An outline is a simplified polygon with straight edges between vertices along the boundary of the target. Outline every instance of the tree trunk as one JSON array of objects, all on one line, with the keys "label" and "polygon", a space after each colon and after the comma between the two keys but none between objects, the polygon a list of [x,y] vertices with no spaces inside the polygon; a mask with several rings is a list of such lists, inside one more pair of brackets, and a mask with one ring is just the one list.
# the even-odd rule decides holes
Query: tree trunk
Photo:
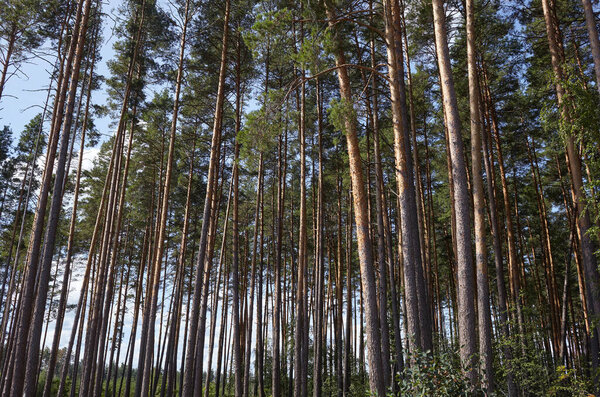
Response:
[{"label": "tree trunk", "polygon": [[[506,287],[504,277],[504,265],[502,257],[502,246],[498,218],[498,214],[496,202],[495,174],[493,166],[492,152],[489,146],[487,130],[482,135],[482,144],[484,164],[486,176],[490,226],[493,240],[494,261],[496,274],[496,281],[498,309],[500,320],[500,331],[502,336],[506,339],[510,337],[510,332],[508,319],[507,296]],[[518,390],[513,377],[513,373],[510,367],[512,364],[512,350],[510,346],[505,346],[503,349],[505,361],[504,365],[508,366],[507,376],[508,396],[515,397],[518,395]]]},{"label": "tree trunk", "polygon": [[404,79],[404,66],[402,44],[400,7],[397,0],[387,0],[385,4],[387,53],[389,68],[389,81],[391,94],[394,137],[394,147],[396,166],[396,178],[398,187],[402,236],[401,244],[404,267],[404,276],[406,300],[407,320],[409,332],[409,343],[416,343],[410,348],[413,353],[417,350],[428,351],[432,349],[432,339],[429,300],[423,272],[416,192],[415,185],[413,162],[410,143],[410,130],[407,110]]},{"label": "tree trunk", "polygon": [[281,311],[282,300],[281,293],[281,271],[286,262],[282,262],[283,227],[285,204],[286,171],[287,166],[283,152],[287,151],[287,146],[283,147],[284,143],[281,135],[278,140],[277,203],[277,214],[275,222],[276,223],[275,274],[273,320],[273,356],[272,365],[273,369],[272,380],[272,387],[273,397],[281,397],[281,353],[280,345],[282,316]]},{"label": "tree trunk", "polygon": [[[384,397],[386,390],[383,375],[383,367],[381,359],[381,340],[377,302],[377,297],[371,241],[369,234],[369,228],[367,208],[367,198],[365,190],[359,145],[357,134],[356,117],[351,109],[346,109],[347,114],[344,121],[353,193],[353,202],[355,217],[359,259],[361,270],[361,282],[365,296],[364,306],[366,315],[367,345],[369,365],[369,381],[372,392]],[[334,39],[336,47],[335,52],[336,63],[342,107],[353,107],[350,82],[346,66],[346,60],[337,34]],[[336,32],[335,17],[331,4],[325,0],[326,10],[330,28]]]},{"label": "tree trunk", "polygon": [[67,302],[69,281],[71,274],[71,267],[75,229],[77,217],[77,211],[83,158],[85,146],[85,136],[88,122],[90,101],[91,99],[92,79],[96,57],[95,56],[96,43],[99,26],[97,26],[95,30],[93,41],[94,52],[92,56],[89,78],[87,89],[87,96],[84,117],[82,124],[82,130],[80,144],[79,157],[75,185],[73,201],[73,206],[69,230],[69,236],[67,244],[67,252],[65,261],[61,292],[60,296],[52,346],[51,353],[46,374],[46,379],[43,392],[44,397],[50,396],[59,345]]},{"label": "tree trunk", "polygon": [[[353,308],[352,301],[352,246],[351,234],[352,226],[352,205],[349,204],[349,198],[348,201],[348,214],[346,218],[346,228],[345,232],[346,242],[346,311],[345,337],[344,358],[344,385],[343,396],[345,397],[349,396],[350,390],[351,379],[353,371],[352,361],[352,347],[351,343],[352,337],[352,312]],[[340,179],[340,191],[342,190],[343,184]],[[352,194],[349,192],[348,197]],[[340,212],[341,210],[341,203],[340,205]]]},{"label": "tree trunk", "polygon": [[326,356],[323,352],[323,331],[328,329],[323,323],[327,324],[327,316],[323,314],[324,306],[324,296],[325,272],[324,267],[323,244],[324,240],[323,235],[324,231],[323,220],[323,145],[322,138],[323,132],[321,106],[321,88],[318,78],[316,81],[317,116],[318,126],[318,166],[317,197],[315,243],[315,287],[314,291],[315,301],[315,347],[313,373],[313,397],[321,397],[322,392],[323,370],[323,360]]},{"label": "tree trunk", "polygon": [[582,0],[587,29],[590,41],[592,56],[594,64],[594,68],[596,80],[596,85],[599,92],[600,92],[600,40],[598,35],[597,24],[596,18],[593,10],[591,0]]},{"label": "tree trunk", "polygon": [[476,385],[477,375],[474,360],[476,349],[474,292],[474,281],[472,257],[469,193],[468,189],[460,122],[457,101],[451,68],[445,21],[445,13],[443,0],[432,0],[438,65],[440,74],[444,113],[446,117],[449,139],[448,144],[450,151],[454,184],[454,210],[456,214],[456,241],[457,259],[459,342],[462,365],[472,383]]},{"label": "tree trunk", "polygon": [[[239,210],[239,143],[236,139],[234,153],[233,172],[233,192],[232,247],[233,252],[232,265],[232,272],[233,328],[233,365],[235,369],[234,374],[235,396],[243,396],[243,369],[240,316],[240,299],[239,295],[240,291],[239,270],[239,232],[238,228]],[[240,55],[241,41],[241,33],[238,32],[237,41],[236,83],[236,137],[241,128],[242,99],[241,86],[241,59]]]},{"label": "tree trunk", "polygon": [[[308,363],[303,359],[309,353],[304,351],[304,334],[308,332],[307,304],[308,300],[305,292],[307,289],[307,251],[306,247],[307,243],[306,208],[306,152],[305,133],[305,83],[302,83],[299,101],[299,113],[300,177],[300,204],[298,256],[298,264],[296,292],[296,319],[294,349],[294,365],[296,369],[294,380],[294,397],[305,397],[306,388],[306,384],[308,380]],[[301,78],[304,78],[303,73]]]},{"label": "tree trunk", "polygon": [[[39,346],[34,347],[31,355],[35,362],[28,363],[28,337],[35,327],[35,334],[41,334],[41,324],[38,328],[39,318],[43,318],[43,311],[34,316],[34,311],[38,305],[35,290],[40,259],[40,251],[42,247],[42,237],[47,206],[47,202],[52,182],[52,171],[59,139],[60,129],[53,126],[49,135],[45,167],[38,198],[38,204],[30,237],[29,256],[22,287],[20,311],[15,332],[16,341],[12,354],[12,358],[20,358],[11,360],[10,373],[10,388],[12,396],[20,397],[25,386],[30,396],[34,391],[35,385],[34,374],[26,374],[26,368],[37,368]],[[53,115],[56,118],[63,114],[67,92],[76,89],[77,81],[69,88],[67,80],[62,78],[57,91]],[[79,33],[82,25],[84,2],[86,3],[86,10],[89,10],[90,0],[82,0],[78,4],[72,36],[79,38]],[[71,77],[78,46],[78,40],[71,40],[67,62],[67,71],[63,74]],[[63,137],[68,141],[70,130],[64,129]],[[55,224],[51,234],[55,236],[56,228]],[[64,149],[65,155],[68,144],[65,144]],[[48,288],[48,283],[43,288]],[[57,199],[63,196],[57,195]],[[35,326],[32,327],[32,320]],[[78,55],[82,55],[80,50]],[[46,303],[44,298],[44,308]]]},{"label": "tree trunk", "polygon": [[[8,44],[6,50],[3,54],[2,71],[0,75],[0,100],[1,102],[3,91],[8,77],[8,70],[14,49],[17,36],[17,27],[16,23],[13,23],[9,33]],[[1,216],[1,210],[0,213]]]},{"label": "tree trunk", "polygon": [[143,369],[142,378],[142,395],[149,395],[150,379],[152,372],[152,352],[155,344],[154,339],[155,321],[157,309],[160,278],[161,264],[163,260],[164,242],[166,238],[166,230],[169,205],[169,197],[172,174],[179,109],[179,101],[184,70],[183,70],[185,55],[186,36],[189,19],[189,11],[190,1],[186,0],[185,6],[183,28],[180,41],[180,49],[173,110],[170,132],[167,164],[162,201],[162,205],[160,222],[158,226],[158,237],[154,263],[153,268],[154,274],[153,278],[154,282],[150,295],[147,299],[150,305],[150,316],[147,323],[149,327],[147,340],[141,342],[146,344],[146,357]]},{"label": "tree trunk", "polygon": [[539,172],[533,139],[529,143],[529,137],[527,137],[527,150],[531,168],[532,177],[535,188],[540,222],[542,250],[544,257],[544,267],[546,280],[546,284],[549,301],[549,307],[553,348],[555,354],[560,351],[560,309],[561,305],[559,301],[554,262],[552,252],[545,200],[543,196],[543,189],[539,176]]},{"label": "tree trunk", "polygon": [[212,207],[213,197],[218,175],[216,171],[219,162],[221,141],[223,112],[225,95],[225,77],[227,66],[227,52],[229,31],[230,1],[227,0],[224,14],[223,31],[217,100],[215,110],[207,183],[202,226],[196,266],[196,280],[194,288],[193,302],[185,361],[185,369],[183,385],[183,396],[191,397],[195,391],[199,392],[202,381],[202,374],[198,372],[201,366],[200,359],[203,352],[196,348],[198,337],[199,306],[201,298],[202,279],[207,247],[209,228],[209,220],[212,213]]},{"label": "tree trunk", "polygon": [[[245,353],[244,357],[245,361],[244,374],[244,396],[249,396],[250,370],[251,355],[252,351],[251,345],[252,337],[252,332],[254,317],[254,302],[256,283],[256,267],[259,235],[260,229],[259,225],[262,217],[261,208],[261,203],[263,191],[263,154],[260,152],[258,175],[258,183],[256,197],[256,201],[254,221],[253,243],[251,264],[250,283],[250,290],[248,316],[246,326]],[[257,334],[261,331],[257,329]]]},{"label": "tree trunk", "polygon": [[[29,331],[30,341],[40,341],[43,323],[55,245],[59,218],[62,207],[64,179],[66,175],[66,163],[69,152],[73,114],[77,93],[80,67],[83,58],[86,39],[87,24],[91,7],[91,0],[82,0],[81,4],[83,8],[79,30],[75,30],[73,37],[77,37],[77,43],[71,45],[75,52],[71,72],[64,119],[60,125],[62,129],[60,140],[60,149],[57,161],[51,206],[45,233],[43,254],[40,263],[34,263],[34,254],[30,258],[30,271],[40,266],[39,274],[38,287],[32,321],[29,330],[20,327],[20,339],[26,336],[21,333]],[[40,345],[32,342],[27,349],[25,380],[23,393],[28,396],[35,394],[37,387],[37,375]],[[20,394],[20,386],[17,381],[13,390],[14,395]],[[23,368],[17,363],[15,367],[15,374],[18,380],[20,374],[17,368]],[[47,175],[52,175],[52,167],[46,170]],[[43,224],[44,213],[42,213],[39,227]],[[34,308],[30,306],[24,310],[29,311]],[[29,314],[23,313],[21,318],[25,318]],[[22,362],[21,358],[17,362]]]},{"label": "tree trunk", "polygon": [[[567,162],[571,176],[571,183],[572,199],[575,204],[577,223],[577,231],[580,247],[585,277],[585,290],[589,316],[593,319],[600,315],[600,277],[598,273],[597,262],[594,253],[595,249],[594,244],[588,233],[591,223],[590,216],[586,206],[586,199],[583,184],[581,159],[577,150],[574,137],[570,135],[565,138]],[[563,76],[564,51],[562,45],[560,31],[553,3],[548,0],[542,0],[544,15],[552,65],[556,81],[555,85],[559,109],[561,113],[562,123],[571,124],[570,106],[565,97],[566,91],[562,84]],[[600,331],[596,328],[592,328],[589,335],[590,343],[590,357],[593,369],[597,370],[599,363],[599,343]]]},{"label": "tree trunk", "polygon": [[473,0],[466,0],[467,49],[468,63],[471,142],[472,182],[474,215],[475,248],[477,291],[477,299],[479,338],[479,355],[481,362],[482,383],[487,393],[494,393],[494,379],[491,335],[492,331],[487,263],[484,189],[481,165],[482,161],[481,128],[482,120],[480,106],[480,91],[476,59],[476,42],[475,13]]}]

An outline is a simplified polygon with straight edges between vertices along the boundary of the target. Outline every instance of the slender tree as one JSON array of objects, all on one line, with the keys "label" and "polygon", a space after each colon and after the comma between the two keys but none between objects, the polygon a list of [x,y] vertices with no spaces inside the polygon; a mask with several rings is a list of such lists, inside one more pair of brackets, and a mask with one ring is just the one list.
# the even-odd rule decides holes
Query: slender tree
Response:
[{"label": "slender tree", "polygon": [[443,0],[433,0],[434,25],[436,42],[436,51],[440,76],[440,83],[442,91],[444,113],[447,125],[448,139],[447,143],[450,152],[454,191],[454,209],[456,220],[457,280],[459,336],[460,353],[462,364],[469,378],[474,384],[477,378],[476,369],[473,362],[476,349],[474,295],[474,278],[472,260],[470,208],[470,203],[463,146],[461,134],[461,124],[458,112],[457,98],[451,69],[445,21],[445,13]]},{"label": "slender tree", "polygon": [[[341,126],[346,134],[353,193],[353,201],[359,258],[361,269],[361,281],[365,297],[366,324],[368,343],[367,349],[370,366],[369,381],[372,390],[381,396],[385,395],[385,387],[381,357],[381,340],[377,307],[377,300],[371,239],[370,240],[367,207],[367,200],[357,134],[356,117],[353,108],[353,101],[345,56],[338,37],[336,41],[336,46],[334,51],[341,99],[340,105],[343,109],[344,115]],[[326,1],[325,5],[330,29],[336,31],[334,11],[331,4]]]},{"label": "slender tree", "polygon": [[[574,137],[569,134],[565,139],[567,163],[571,177],[571,192],[577,219],[577,232],[580,244],[580,250],[585,278],[585,287],[588,313],[594,318],[600,315],[600,294],[599,290],[600,280],[596,259],[593,253],[595,249],[594,244],[588,232],[591,226],[590,216],[585,204],[586,196],[583,185],[582,166],[581,158],[576,146]],[[555,82],[556,95],[561,116],[561,123],[571,123],[571,105],[565,97],[567,93],[563,84],[564,74],[563,65],[565,57],[561,39],[561,34],[554,5],[547,0],[543,0],[542,3],[552,67],[556,81]],[[599,368],[599,342],[600,338],[597,329],[589,329],[590,358],[593,369]]]},{"label": "slender tree", "polygon": [[467,43],[469,83],[469,92],[471,139],[472,187],[473,194],[475,245],[476,275],[477,285],[477,304],[479,339],[479,354],[481,361],[481,370],[483,377],[483,383],[486,390],[491,393],[494,387],[492,347],[492,331],[487,264],[486,230],[485,225],[485,209],[484,188],[482,174],[482,158],[481,129],[482,119],[480,105],[480,90],[478,78],[476,51],[475,6],[473,0],[466,0]]},{"label": "slender tree", "polygon": [[[183,386],[183,395],[187,397],[193,395],[194,390],[201,390],[202,377],[200,361],[204,351],[196,347],[198,339],[204,337],[198,333],[199,304],[201,297],[201,282],[204,271],[209,225],[209,218],[212,212],[212,204],[217,176],[216,170],[218,166],[221,142],[223,110],[225,95],[225,75],[227,68],[227,51],[229,40],[230,1],[226,0],[226,4],[223,22],[223,30],[217,99],[215,109],[208,176],[202,226],[196,266],[196,280],[194,291],[190,327],[185,358],[186,364]],[[205,330],[202,325],[199,330]]]}]

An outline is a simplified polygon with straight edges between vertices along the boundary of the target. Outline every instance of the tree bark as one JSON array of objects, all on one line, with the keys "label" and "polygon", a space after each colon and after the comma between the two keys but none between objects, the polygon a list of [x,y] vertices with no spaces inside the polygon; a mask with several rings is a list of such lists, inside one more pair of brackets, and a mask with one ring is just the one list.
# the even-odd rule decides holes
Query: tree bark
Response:
[{"label": "tree bark", "polygon": [[478,315],[480,368],[482,373],[482,383],[487,393],[494,393],[494,381],[492,347],[492,329],[488,278],[485,215],[485,204],[482,171],[482,161],[481,128],[482,120],[480,106],[480,91],[476,59],[476,37],[474,0],[466,0],[467,55],[468,59],[469,93],[471,137],[472,186],[473,196],[476,270],[477,290],[477,303]]},{"label": "tree bark", "polygon": [[587,29],[590,41],[592,55],[596,80],[596,85],[599,92],[600,92],[600,40],[598,34],[596,17],[593,11],[592,4],[590,0],[582,0]]},{"label": "tree bark", "polygon": [[[57,161],[53,190],[52,200],[45,234],[43,255],[39,264],[33,262],[34,256],[30,257],[30,271],[40,266],[38,286],[30,328],[21,327],[20,332],[28,332],[31,341],[39,341],[42,330],[52,264],[57,233],[59,216],[62,208],[64,179],[66,175],[66,164],[70,146],[71,129],[79,79],[79,72],[84,53],[84,49],[86,42],[87,23],[90,15],[91,5],[91,0],[81,0],[82,13],[79,28],[73,37],[77,37],[76,44],[71,44],[75,51],[70,75],[68,95],[64,119],[60,125],[62,129],[60,140],[60,149]],[[37,373],[40,347],[38,343],[32,342],[27,349],[25,380],[23,393],[28,396],[35,394],[37,387]],[[15,374],[17,379],[21,376],[22,366],[22,359],[18,359],[15,365]],[[21,386],[17,381],[12,391],[13,395],[19,395]],[[32,307],[27,307],[23,302],[26,312],[21,314],[23,319],[27,316],[27,311],[31,311]],[[44,213],[40,214],[41,222],[35,227],[43,225]],[[46,171],[47,176],[52,174],[52,167]],[[25,334],[20,334],[20,338],[25,338]]]},{"label": "tree bark", "polygon": [[471,242],[471,229],[469,195],[461,131],[461,125],[458,112],[457,100],[451,68],[445,21],[445,13],[443,0],[432,0],[438,65],[440,74],[443,103],[449,138],[448,144],[451,156],[452,174],[454,182],[454,210],[456,214],[456,242],[457,258],[459,342],[462,365],[472,383],[476,385],[477,375],[473,359],[476,352],[474,292],[474,281]]},{"label": "tree bark", "polygon": [[305,397],[306,391],[306,384],[308,380],[308,362],[305,362],[304,357],[309,355],[304,349],[308,346],[304,346],[304,334],[308,332],[308,321],[307,310],[308,300],[305,292],[307,289],[307,256],[306,195],[306,162],[305,111],[305,83],[302,83],[299,101],[299,113],[300,177],[300,203],[298,257],[298,265],[296,292],[296,318],[294,348],[294,364],[296,371],[294,378],[294,397]]},{"label": "tree bark", "polygon": [[323,352],[323,330],[327,331],[327,327],[323,325],[323,321],[327,322],[327,316],[323,314],[324,308],[324,294],[325,276],[323,246],[324,240],[323,235],[324,231],[323,220],[323,141],[322,137],[323,133],[321,106],[321,88],[318,78],[316,81],[316,88],[318,132],[318,164],[317,197],[315,241],[315,288],[314,292],[315,300],[315,352],[313,370],[313,397],[321,397],[322,393],[323,367],[323,360],[326,356]]},{"label": "tree bark", "polygon": [[[253,243],[250,273],[250,288],[248,316],[245,330],[246,336],[245,343],[246,343],[244,359],[245,359],[244,376],[244,391],[243,395],[249,396],[250,370],[251,355],[252,351],[251,345],[252,337],[252,331],[254,319],[254,302],[256,283],[256,264],[258,253],[258,244],[260,228],[259,226],[262,217],[261,210],[261,203],[263,191],[263,154],[261,153],[259,158],[258,181],[255,210],[254,222]],[[257,329],[257,334],[261,331]]]},{"label": "tree bark", "polygon": [[[239,277],[239,202],[239,143],[236,139],[234,152],[233,175],[233,192],[232,247],[233,252],[232,265],[232,270],[233,330],[233,339],[232,343],[233,357],[232,364],[235,369],[234,373],[235,395],[242,396],[243,390],[243,368],[241,336],[240,311],[240,300],[239,293],[241,288]],[[241,34],[238,32],[237,43],[236,82],[236,137],[241,128],[242,98],[240,76],[241,64],[240,50],[241,44]]]},{"label": "tree bark", "polygon": [[179,101],[183,77],[187,28],[189,21],[189,15],[190,1],[186,0],[185,6],[183,29],[181,34],[179,60],[175,88],[175,94],[169,141],[168,155],[162,201],[161,217],[158,227],[158,237],[155,257],[155,261],[153,265],[154,277],[154,283],[148,301],[151,306],[148,322],[149,327],[147,340],[141,342],[146,344],[146,359],[144,365],[142,376],[142,395],[149,395],[150,379],[152,372],[152,352],[154,348],[154,339],[155,321],[157,309],[160,278],[161,264],[163,260],[164,243],[166,236],[166,230],[169,205],[169,196],[173,169],[173,165],[179,110],[180,105]]},{"label": "tree bark", "polygon": [[[88,122],[90,101],[91,99],[92,79],[96,57],[93,52],[90,69],[84,117],[82,124],[82,130],[80,144],[78,164],[74,192],[72,213],[69,228],[69,236],[67,244],[67,250],[64,269],[61,292],[60,296],[52,346],[51,353],[46,374],[46,379],[43,392],[44,397],[50,396],[51,388],[53,379],[61,333],[66,309],[69,282],[71,275],[71,269],[77,212],[82,166],[85,144],[85,136]],[[96,42],[99,29],[99,25],[95,30],[93,41]],[[96,48],[96,44],[92,46],[95,53]]]},{"label": "tree bark", "polygon": [[227,67],[227,54],[229,30],[230,1],[226,0],[226,6],[224,15],[222,44],[217,99],[216,103],[207,182],[206,194],[204,206],[203,219],[196,266],[196,280],[194,288],[193,302],[185,361],[184,381],[182,387],[184,397],[191,397],[197,391],[202,382],[202,374],[198,373],[200,368],[200,358],[203,352],[197,349],[199,310],[203,272],[207,248],[209,228],[209,219],[212,213],[212,204],[215,187],[218,177],[216,170],[218,166],[221,142],[223,112],[225,95],[225,78]]},{"label": "tree bark", "polygon": [[[361,282],[365,296],[364,304],[366,317],[367,346],[369,365],[369,382],[372,392],[384,397],[386,390],[383,375],[383,367],[380,355],[381,349],[381,340],[378,311],[372,248],[369,230],[367,203],[360,153],[357,134],[356,117],[353,112],[348,109],[344,122],[344,126],[346,137],[353,193],[353,202],[355,217],[359,259],[361,270]],[[344,107],[353,106],[350,82],[346,66],[346,61],[339,38],[335,36],[335,54],[340,94]],[[330,29],[336,31],[335,16],[331,4],[325,0],[326,11]]]},{"label": "tree bark", "polygon": [[[508,339],[510,335],[507,302],[507,295],[504,274],[504,265],[502,257],[502,246],[498,218],[498,212],[496,202],[495,172],[493,167],[492,152],[489,146],[487,130],[482,135],[482,144],[484,164],[486,176],[487,189],[489,213],[489,219],[493,242],[494,260],[496,275],[496,281],[498,312],[500,318],[500,322],[499,326],[502,337]],[[515,397],[518,395],[518,390],[514,380],[513,373],[510,367],[512,364],[512,350],[510,346],[505,346],[503,350],[505,360],[503,364],[509,366],[507,373],[508,396]],[[486,110],[486,116],[490,112]],[[485,106],[485,101],[481,103]]]},{"label": "tree bark", "polygon": [[[583,184],[581,159],[575,144],[575,139],[571,134],[565,138],[567,162],[571,176],[571,185],[572,199],[575,204],[577,223],[577,232],[585,276],[585,288],[588,312],[592,322],[600,315],[600,278],[598,271],[594,244],[588,233],[591,223],[590,216],[586,206],[586,197]],[[563,66],[564,60],[564,51],[562,46],[560,30],[555,12],[554,3],[547,0],[542,0],[543,8],[552,66],[556,80],[555,85],[559,109],[561,114],[561,122],[567,125],[571,123],[570,105],[565,97],[567,93],[562,84],[564,76]],[[590,357],[593,369],[597,370],[599,363],[599,343],[600,331],[595,327],[590,330]]]},{"label": "tree bark", "polygon": [[413,158],[411,152],[409,118],[408,120],[404,78],[404,66],[402,44],[400,7],[397,0],[386,0],[386,31],[387,53],[389,68],[389,82],[391,94],[394,137],[394,146],[396,170],[396,178],[398,187],[402,236],[401,241],[402,254],[404,266],[404,275],[409,343],[415,343],[410,347],[413,354],[417,350],[428,351],[432,349],[432,339],[430,311],[428,293],[424,278],[419,231],[417,200],[415,186]]}]

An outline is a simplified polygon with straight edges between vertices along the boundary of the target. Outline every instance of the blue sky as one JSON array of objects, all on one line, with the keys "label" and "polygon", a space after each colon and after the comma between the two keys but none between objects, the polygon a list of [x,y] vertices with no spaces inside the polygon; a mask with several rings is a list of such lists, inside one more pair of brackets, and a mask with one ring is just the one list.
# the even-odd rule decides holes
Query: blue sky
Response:
[{"label": "blue sky", "polygon": [[[47,95],[47,91],[50,80],[50,75],[55,58],[54,54],[47,43],[36,50],[37,56],[21,66],[20,71],[11,77],[6,84],[0,103],[0,126],[9,125],[13,132],[13,138],[17,138],[24,127],[35,115],[42,112]],[[102,58],[96,65],[96,73],[105,76],[109,75],[107,61],[111,59],[114,53],[113,46],[115,38],[112,34],[112,28],[111,17],[104,16],[103,39],[100,52]],[[95,119],[98,130],[103,134],[107,134],[109,130],[110,117]],[[104,87],[94,92],[92,96],[92,103],[99,104],[105,101],[107,97]],[[103,1],[103,12],[110,15],[114,14],[116,6],[119,2],[114,0]]]}]

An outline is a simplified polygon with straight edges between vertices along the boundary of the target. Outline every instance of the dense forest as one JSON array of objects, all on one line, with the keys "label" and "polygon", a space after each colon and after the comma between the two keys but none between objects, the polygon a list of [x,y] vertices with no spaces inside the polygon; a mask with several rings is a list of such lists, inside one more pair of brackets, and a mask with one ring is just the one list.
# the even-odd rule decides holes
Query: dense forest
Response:
[{"label": "dense forest", "polygon": [[[392,396],[600,396],[600,46],[598,26],[600,8],[590,0],[263,0],[0,0],[0,257],[0,394],[6,396]],[[26,106],[35,107],[34,117],[19,124],[18,115]],[[25,79],[39,82],[34,95],[19,86]]]}]

